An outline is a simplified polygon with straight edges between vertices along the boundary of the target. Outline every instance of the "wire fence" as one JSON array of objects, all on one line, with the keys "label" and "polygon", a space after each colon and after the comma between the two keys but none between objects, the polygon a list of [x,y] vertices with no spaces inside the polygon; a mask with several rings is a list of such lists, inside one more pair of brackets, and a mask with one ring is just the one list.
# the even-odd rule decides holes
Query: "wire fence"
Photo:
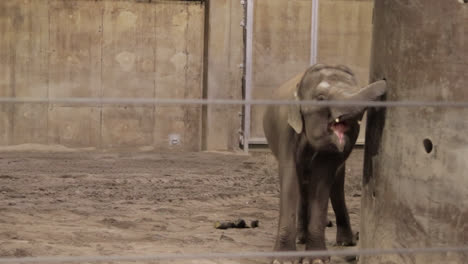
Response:
[{"label": "wire fence", "polygon": [[71,263],[90,262],[94,263],[114,261],[152,261],[175,260],[181,260],[238,259],[274,258],[309,257],[346,256],[364,256],[387,255],[397,254],[402,255],[449,253],[468,253],[468,247],[435,247],[431,248],[406,248],[384,249],[369,249],[347,250],[333,250],[311,251],[268,252],[249,252],[227,253],[214,253],[182,254],[178,253],[170,254],[165,253],[151,255],[129,256],[84,256],[32,257],[10,258],[0,258],[0,263]]},{"label": "wire fence", "polygon": [[423,101],[419,100],[397,101],[349,101],[331,100],[325,101],[303,100],[267,100],[261,99],[257,100],[217,99],[197,99],[145,98],[55,98],[22,98],[0,97],[0,104],[20,104],[24,103],[33,104],[61,104],[84,105],[175,105],[185,104],[188,105],[300,105],[323,106],[356,106],[381,108],[392,107],[441,107],[464,108],[468,108],[468,101]]},{"label": "wire fence", "polygon": [[[123,261],[151,261],[174,260],[243,259],[268,258],[309,257],[340,256],[363,256],[392,255],[396,254],[403,255],[449,253],[468,253],[468,246],[460,247],[405,248],[381,249],[354,249],[311,251],[267,252],[246,252],[224,253],[164,253],[149,255],[121,256],[116,255],[110,256],[63,256],[47,257],[43,256],[33,257],[0,257],[0,263],[74,263],[89,262],[93,263]],[[334,101],[282,100],[247,100],[225,99],[198,99],[126,98],[27,98],[0,97],[0,104],[60,104],[83,105],[194,105],[301,105],[324,106],[354,106],[384,108],[393,107],[435,107],[468,108],[468,101],[350,101]]]}]

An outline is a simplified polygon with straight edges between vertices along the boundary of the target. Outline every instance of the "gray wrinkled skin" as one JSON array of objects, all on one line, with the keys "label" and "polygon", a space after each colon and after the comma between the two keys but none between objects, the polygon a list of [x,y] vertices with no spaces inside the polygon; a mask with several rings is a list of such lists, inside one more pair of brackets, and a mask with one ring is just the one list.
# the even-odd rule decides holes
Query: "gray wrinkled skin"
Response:
[{"label": "gray wrinkled skin", "polygon": [[[337,231],[336,243],[347,246],[356,245],[354,239],[344,198],[345,161],[351,152],[359,133],[359,123],[366,109],[365,107],[335,107],[302,105],[278,106],[268,106],[264,116],[263,125],[268,144],[279,165],[280,189],[280,211],[275,250],[284,251],[296,250],[296,240],[305,244],[306,250],[325,250],[325,227],[327,220],[328,200],[330,197],[336,217]],[[304,73],[298,75],[280,87],[276,92],[276,99],[309,100],[320,100],[369,101],[378,100],[386,91],[386,81],[379,81],[362,88],[357,86],[357,81],[351,70],[344,66],[331,66],[318,64],[308,68]],[[329,257],[317,259],[303,259],[301,263],[327,263]],[[272,263],[296,263],[300,261],[296,259],[276,259]]]}]

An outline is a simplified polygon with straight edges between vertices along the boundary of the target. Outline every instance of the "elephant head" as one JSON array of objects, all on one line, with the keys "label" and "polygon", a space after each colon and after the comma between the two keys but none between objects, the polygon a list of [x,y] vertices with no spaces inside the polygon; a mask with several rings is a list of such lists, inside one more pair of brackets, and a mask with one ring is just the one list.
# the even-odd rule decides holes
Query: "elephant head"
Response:
[{"label": "elephant head", "polygon": [[[328,106],[296,105],[290,105],[288,113],[288,122],[297,134],[304,135],[307,139],[309,145],[318,151],[323,151],[342,152],[347,149],[351,148],[355,141],[359,132],[359,123],[367,107],[361,106],[338,106],[334,107]],[[306,71],[297,85],[293,96],[295,100],[314,100],[318,101],[327,100],[358,101],[375,101],[386,92],[386,82],[382,80],[370,84],[362,88],[358,86],[354,75],[349,68],[342,66],[328,66],[320,64],[316,64]]]}]

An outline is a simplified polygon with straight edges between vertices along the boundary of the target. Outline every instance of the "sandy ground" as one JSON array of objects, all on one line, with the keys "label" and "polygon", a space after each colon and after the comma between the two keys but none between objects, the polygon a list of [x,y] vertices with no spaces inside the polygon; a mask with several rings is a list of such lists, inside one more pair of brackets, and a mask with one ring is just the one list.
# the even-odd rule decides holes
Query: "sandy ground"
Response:
[{"label": "sandy ground", "polygon": [[[0,257],[59,256],[127,255],[183,252],[188,253],[217,252],[271,251],[274,241],[278,212],[278,187],[276,162],[268,152],[260,151],[250,155],[214,153],[113,153],[79,152],[46,153],[30,152],[0,152]],[[358,231],[359,224],[360,190],[363,150],[357,149],[353,153],[347,166],[347,200],[354,231]],[[222,220],[234,220],[241,217],[247,221],[260,220],[259,228],[219,230],[214,228],[214,222]],[[269,263],[264,259],[245,260],[187,260],[175,262],[130,262],[135,263]],[[328,245],[332,248],[336,227],[327,228]],[[346,263],[340,258],[333,258],[333,263]],[[330,220],[335,218],[330,210]]]}]

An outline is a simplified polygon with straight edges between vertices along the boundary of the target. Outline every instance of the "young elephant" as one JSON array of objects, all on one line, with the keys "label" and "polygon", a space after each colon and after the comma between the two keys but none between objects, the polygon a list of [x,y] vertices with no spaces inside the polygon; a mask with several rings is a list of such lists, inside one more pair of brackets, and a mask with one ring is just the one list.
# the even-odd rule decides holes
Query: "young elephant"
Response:
[{"label": "young elephant", "polygon": [[[307,250],[325,250],[325,225],[327,218],[328,200],[330,197],[336,217],[337,231],[337,243],[343,245],[355,245],[344,197],[345,161],[351,152],[359,133],[359,123],[366,108],[361,106],[341,106],[337,107],[302,105],[268,106],[263,121],[264,131],[270,148],[279,163],[280,191],[280,214],[275,249],[279,251],[296,250],[296,237],[305,244]],[[374,101],[386,92],[386,81],[379,81],[359,89],[354,74],[345,66],[331,66],[318,64],[308,68],[305,72],[288,81],[276,91],[278,99],[313,100]],[[329,260],[328,257],[310,260],[305,258],[302,263],[323,263]],[[299,262],[297,260],[281,260],[285,263]],[[272,263],[282,263],[279,259]]]}]

